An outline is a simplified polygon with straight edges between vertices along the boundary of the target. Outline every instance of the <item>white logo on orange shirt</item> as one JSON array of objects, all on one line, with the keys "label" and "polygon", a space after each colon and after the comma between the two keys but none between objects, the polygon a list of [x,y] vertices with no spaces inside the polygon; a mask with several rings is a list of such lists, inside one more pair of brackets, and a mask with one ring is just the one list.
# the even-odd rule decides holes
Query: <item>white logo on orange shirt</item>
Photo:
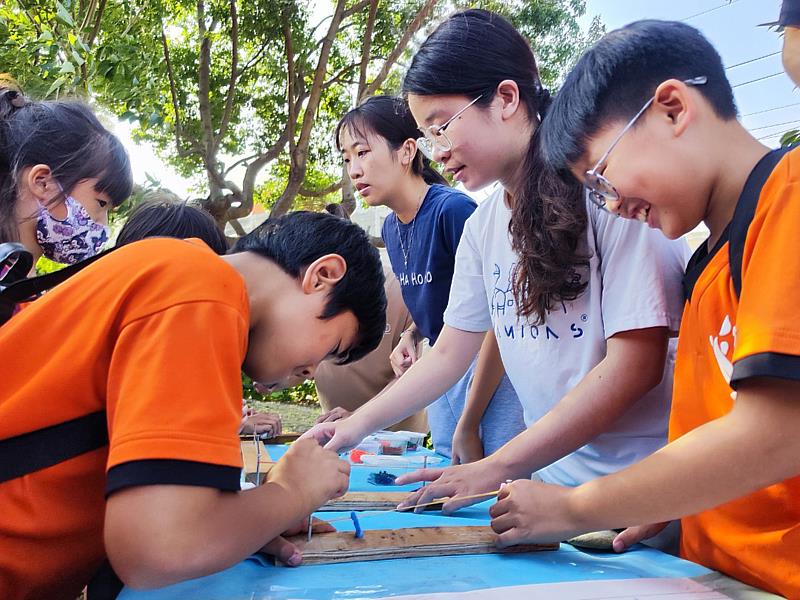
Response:
[{"label": "white logo on orange shirt", "polygon": [[[736,327],[732,325],[729,315],[726,315],[720,328],[718,336],[709,336],[709,340],[718,366],[723,377],[728,384],[730,384],[733,368],[732,360],[731,360],[736,340]],[[732,399],[736,400],[736,393],[734,390],[731,394]]]}]

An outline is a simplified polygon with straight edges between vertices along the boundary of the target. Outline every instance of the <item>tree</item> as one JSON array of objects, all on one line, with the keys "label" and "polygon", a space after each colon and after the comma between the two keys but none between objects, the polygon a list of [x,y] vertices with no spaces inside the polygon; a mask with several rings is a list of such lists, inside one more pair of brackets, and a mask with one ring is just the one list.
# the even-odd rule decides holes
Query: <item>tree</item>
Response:
[{"label": "tree", "polygon": [[[278,215],[300,204],[314,207],[341,190],[343,202],[352,211],[356,198],[333,148],[332,132],[337,120],[357,101],[375,93],[398,91],[402,69],[433,21],[461,5],[451,0],[332,0],[327,15],[313,15],[306,0],[6,0],[0,10],[0,62],[34,98],[76,94],[94,101],[120,118],[136,123],[135,135],[154,144],[162,156],[182,174],[194,178],[203,190],[204,204],[222,226],[250,213],[257,198]],[[598,23],[584,36],[576,21],[584,10],[584,0],[486,0],[478,4],[505,14],[533,41],[544,81],[553,86],[586,44],[601,32]]]},{"label": "tree", "polygon": [[[273,214],[281,214],[291,208],[298,194],[316,198],[336,190],[342,184],[334,178],[317,187],[308,187],[309,162],[332,162],[328,132],[334,117],[344,112],[350,104],[347,89],[356,74],[363,75],[365,89],[378,89],[411,38],[432,13],[436,0],[388,4],[384,16],[376,14],[377,0],[361,0],[349,5],[343,0],[337,0],[332,13],[312,27],[307,7],[297,2],[259,0],[242,4],[233,0],[199,0],[195,2],[164,2],[156,9],[151,1],[145,12],[151,11],[150,25],[157,25],[163,60],[154,65],[149,76],[165,80],[163,91],[135,108],[128,104],[115,106],[119,114],[133,113],[143,123],[142,112],[159,115],[163,118],[147,119],[139,134],[159,146],[185,174],[204,171],[209,193],[204,206],[223,224],[251,213],[259,175],[271,162],[287,175],[280,195],[270,201]],[[378,47],[366,30],[380,24],[387,33]],[[377,74],[366,81],[368,68],[378,64]],[[355,52],[354,39],[364,39],[360,55]]]}]

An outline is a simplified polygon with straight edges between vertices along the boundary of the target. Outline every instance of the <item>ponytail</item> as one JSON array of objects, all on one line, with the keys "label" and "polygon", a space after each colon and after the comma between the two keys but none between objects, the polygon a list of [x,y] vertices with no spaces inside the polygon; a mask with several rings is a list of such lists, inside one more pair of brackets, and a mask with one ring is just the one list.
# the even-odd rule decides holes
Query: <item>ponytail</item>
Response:
[{"label": "ponytail", "polygon": [[16,202],[17,195],[15,178],[12,171],[13,154],[10,142],[9,124],[15,113],[28,102],[18,89],[0,87],[0,243],[7,241],[18,241],[19,237],[17,225]]},{"label": "ponytail", "polygon": [[581,241],[585,235],[587,219],[583,187],[573,178],[567,183],[546,167],[540,151],[538,135],[534,134],[525,159],[523,185],[514,201],[509,229],[513,249],[518,259],[513,275],[512,287],[517,313],[527,318],[534,324],[542,324],[546,319],[547,313],[561,303],[576,300],[585,290],[588,282],[581,275],[588,265],[589,256],[580,250]]},{"label": "ponytail", "polygon": [[433,163],[418,150],[415,159],[414,163],[420,163],[417,165],[412,163],[412,169],[414,173],[419,175],[422,177],[426,184],[431,185],[437,184],[446,186],[450,185],[443,175],[433,166]]}]

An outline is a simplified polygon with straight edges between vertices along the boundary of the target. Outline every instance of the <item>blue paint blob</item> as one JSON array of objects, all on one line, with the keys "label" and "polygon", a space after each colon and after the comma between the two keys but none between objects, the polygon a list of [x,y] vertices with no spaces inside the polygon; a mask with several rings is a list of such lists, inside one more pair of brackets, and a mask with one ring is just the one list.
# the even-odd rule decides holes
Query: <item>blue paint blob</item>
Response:
[{"label": "blue paint blob", "polygon": [[354,538],[363,538],[363,532],[361,528],[360,524],[358,520],[357,514],[355,511],[351,511],[350,516],[353,522],[354,527],[355,531]]}]

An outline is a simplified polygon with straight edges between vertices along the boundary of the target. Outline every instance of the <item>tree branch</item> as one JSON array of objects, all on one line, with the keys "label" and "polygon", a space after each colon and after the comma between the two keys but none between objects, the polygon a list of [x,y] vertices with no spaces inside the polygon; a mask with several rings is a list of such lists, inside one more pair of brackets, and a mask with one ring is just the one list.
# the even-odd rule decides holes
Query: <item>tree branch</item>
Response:
[{"label": "tree branch", "polygon": [[89,22],[93,19],[93,13],[96,8],[96,4],[97,0],[91,0],[88,9],[84,5],[84,0],[80,0],[78,12],[81,13],[85,10],[78,31],[80,33],[87,27]]},{"label": "tree branch", "polygon": [[198,70],[198,91],[199,113],[203,134],[203,144],[204,152],[211,152],[213,145],[213,137],[211,119],[210,96],[210,72],[211,50],[211,40],[205,24],[205,11],[204,0],[197,0],[197,18],[200,41],[200,46]]},{"label": "tree branch", "polygon": [[231,165],[224,169],[223,176],[228,176],[226,175],[239,165],[258,158],[261,154],[255,154],[241,158],[233,163]]},{"label": "tree branch", "polygon": [[290,17],[287,7],[281,13],[282,27],[287,65],[287,86],[286,90],[287,104],[287,123],[286,130],[288,133],[288,141],[290,149],[290,153],[294,151],[294,131],[297,121],[299,110],[295,100],[295,89],[297,82],[295,68],[295,60]]},{"label": "tree branch", "polygon": [[91,46],[95,40],[100,30],[102,17],[107,4],[107,0],[100,0],[99,6],[95,15],[95,21],[92,29],[89,36],[86,41],[86,46]]},{"label": "tree branch", "polygon": [[214,141],[212,153],[216,153],[218,148],[227,132],[234,106],[235,92],[235,88],[237,79],[238,59],[238,17],[236,4],[236,0],[230,0],[231,28],[230,34],[231,44],[230,74],[224,109],[217,135]]},{"label": "tree branch", "polygon": [[373,95],[383,83],[388,75],[392,67],[406,48],[413,35],[418,31],[429,16],[436,4],[438,0],[427,0],[409,24],[396,44],[385,60],[378,74],[375,78],[367,87],[364,94],[366,96]]},{"label": "tree branch", "polygon": [[37,33],[37,35],[41,35],[42,31],[39,25],[36,20],[35,20],[22,0],[17,0],[18,3],[22,10],[25,14],[35,29]]},{"label": "tree branch", "polygon": [[344,10],[342,14],[341,20],[345,20],[357,12],[368,6],[373,0],[361,0],[353,5],[348,9]]},{"label": "tree branch", "polygon": [[317,198],[322,197],[341,189],[343,182],[341,179],[320,190],[310,190],[302,186],[299,188],[298,192],[299,196]]},{"label": "tree branch", "polygon": [[338,72],[330,79],[326,81],[323,85],[324,88],[327,88],[336,83],[341,83],[344,76],[349,74],[352,70],[359,66],[358,64],[350,64],[343,68]]},{"label": "tree branch", "polygon": [[238,218],[246,216],[252,211],[254,190],[256,177],[263,167],[278,157],[286,145],[289,139],[289,120],[287,119],[286,126],[278,139],[268,150],[261,154],[247,166],[242,186],[241,205],[236,208],[232,208],[228,211],[232,218]]},{"label": "tree branch", "polygon": [[242,76],[245,72],[257,64],[261,59],[263,55],[271,40],[266,40],[259,48],[246,62],[243,66],[238,69],[237,78]]},{"label": "tree branch", "polygon": [[182,142],[183,136],[177,91],[173,68],[170,55],[168,43],[162,21],[161,30],[161,39],[167,71],[173,108],[175,119],[175,135],[176,149],[179,157],[185,157],[190,155],[194,152],[192,148],[184,148]]},{"label": "tree branch", "polygon": [[359,104],[364,96],[366,88],[366,80],[368,67],[370,60],[370,51],[376,16],[378,5],[378,0],[371,0],[370,4],[368,17],[363,38],[359,76],[356,99]]}]

